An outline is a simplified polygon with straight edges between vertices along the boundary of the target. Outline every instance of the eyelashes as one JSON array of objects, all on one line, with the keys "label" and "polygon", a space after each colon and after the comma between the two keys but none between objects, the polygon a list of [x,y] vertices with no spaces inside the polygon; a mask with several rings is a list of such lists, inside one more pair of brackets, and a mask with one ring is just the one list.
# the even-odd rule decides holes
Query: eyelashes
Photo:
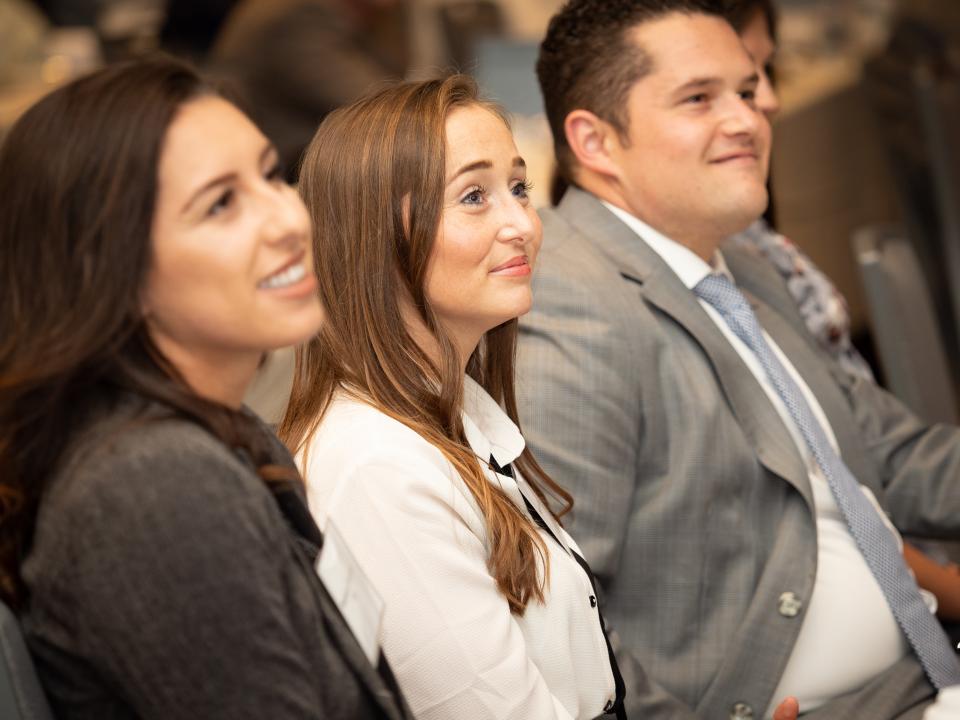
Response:
[{"label": "eyelashes", "polygon": [[[486,188],[480,185],[475,185],[468,190],[461,198],[460,203],[467,205],[479,206],[484,203],[488,195]],[[525,179],[516,183],[510,187],[510,191],[513,196],[522,200],[526,200],[533,188],[533,183]]]},{"label": "eyelashes", "polygon": [[533,189],[534,185],[531,181],[526,179],[513,186],[512,190],[516,196],[526,198]]},{"label": "eyelashes", "polygon": [[[235,203],[237,194],[235,188],[231,187],[227,187],[224,191],[219,194],[216,199],[208,208],[206,214],[209,217],[216,217],[232,207]],[[286,183],[285,167],[277,161],[263,176],[269,183]]]}]

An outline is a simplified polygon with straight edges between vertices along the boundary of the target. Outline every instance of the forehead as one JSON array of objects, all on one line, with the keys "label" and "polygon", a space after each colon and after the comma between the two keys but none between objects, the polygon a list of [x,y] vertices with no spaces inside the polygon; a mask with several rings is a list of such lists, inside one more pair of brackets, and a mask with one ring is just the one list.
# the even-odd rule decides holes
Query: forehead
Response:
[{"label": "forehead", "polygon": [[652,71],[638,82],[638,86],[646,85],[667,92],[693,79],[714,78],[734,84],[741,82],[754,72],[753,64],[735,30],[722,18],[699,14],[672,13],[634,28],[629,34],[630,41],[642,49],[652,61]]},{"label": "forehead", "polygon": [[[484,159],[493,161],[502,160],[511,162],[516,153],[512,134],[502,118],[483,106],[474,104],[455,108],[448,115],[445,126],[448,167],[459,167],[466,162]],[[508,157],[501,156],[509,153]]]},{"label": "forehead", "polygon": [[[162,185],[166,179],[181,181],[190,176],[222,173],[249,156],[258,156],[266,142],[265,138],[246,116],[230,103],[216,96],[204,96],[186,102],[177,111],[167,131],[161,152],[159,167],[159,175]],[[180,188],[184,193],[191,188]]]}]

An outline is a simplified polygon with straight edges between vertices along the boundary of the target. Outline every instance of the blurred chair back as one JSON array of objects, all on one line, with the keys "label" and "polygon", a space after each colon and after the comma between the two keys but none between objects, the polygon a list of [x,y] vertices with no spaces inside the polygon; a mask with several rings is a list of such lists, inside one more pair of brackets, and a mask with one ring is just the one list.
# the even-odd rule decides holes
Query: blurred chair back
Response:
[{"label": "blurred chair back", "polygon": [[937,70],[929,63],[921,63],[914,68],[913,79],[923,132],[926,139],[928,159],[940,224],[940,244],[958,336],[960,338],[960,164],[960,130],[957,126],[957,119],[960,115],[960,75],[945,69]]},{"label": "blurred chair back", "polygon": [[0,602],[0,717],[4,720],[55,720],[36,675],[33,663],[26,647],[17,619],[6,605]]},{"label": "blurred chair back", "polygon": [[935,177],[934,163],[945,158],[943,138],[948,135],[936,107],[936,87],[945,74],[956,74],[950,68],[950,42],[939,27],[901,12],[886,49],[867,63],[864,69],[864,84],[874,112],[899,196],[902,220],[924,274],[954,375],[960,377],[960,336],[958,332],[960,300],[947,256],[956,250],[948,247],[943,188],[944,167],[940,167],[940,177]]},{"label": "blurred chair back", "polygon": [[879,357],[889,390],[926,421],[956,423],[958,416],[953,384],[942,339],[938,329],[929,293],[913,249],[901,230],[888,226],[867,226],[853,233],[853,246],[863,285]]}]

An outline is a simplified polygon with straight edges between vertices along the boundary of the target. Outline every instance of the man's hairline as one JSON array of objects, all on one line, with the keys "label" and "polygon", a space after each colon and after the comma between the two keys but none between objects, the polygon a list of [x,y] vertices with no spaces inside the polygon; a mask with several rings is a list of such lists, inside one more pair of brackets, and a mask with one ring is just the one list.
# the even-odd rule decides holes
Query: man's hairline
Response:
[{"label": "man's hairline", "polygon": [[[619,39],[629,41],[630,36],[637,33],[646,25],[664,20],[674,15],[682,15],[688,17],[700,16],[718,19],[728,24],[739,38],[739,33],[727,17],[721,13],[711,13],[700,9],[688,10],[676,8],[650,18],[642,19],[623,29]],[[629,96],[640,82],[654,73],[656,69],[655,58],[637,38],[632,44],[630,55],[645,60],[646,66],[625,91],[618,106],[618,110],[626,107]],[[564,119],[564,125],[572,113],[579,111],[589,112],[600,120],[612,126],[618,136],[619,141],[628,148],[630,143],[629,132],[629,113],[621,119],[615,116],[612,120],[599,116],[593,108],[577,107],[568,111]],[[573,163],[570,168],[571,180],[575,182],[580,165],[567,138],[564,143],[571,152]]]}]

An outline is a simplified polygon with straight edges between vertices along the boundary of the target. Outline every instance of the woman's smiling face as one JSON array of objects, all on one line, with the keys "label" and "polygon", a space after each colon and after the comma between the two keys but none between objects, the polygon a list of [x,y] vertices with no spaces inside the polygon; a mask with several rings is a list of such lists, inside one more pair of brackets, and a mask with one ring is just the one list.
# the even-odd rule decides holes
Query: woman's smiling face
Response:
[{"label": "woman's smiling face", "polygon": [[323,320],[313,267],[309,216],[294,189],[286,185],[277,166],[276,150],[243,113],[221,98],[206,96],[187,102],[179,109],[165,136],[158,169],[158,186],[152,229],[152,260],[143,294],[144,312],[151,336],[170,361],[200,356],[232,362],[235,357],[256,358],[264,351],[304,341],[316,333]]},{"label": "woman's smiling face", "polygon": [[455,108],[446,120],[446,169],[442,216],[427,275],[426,296],[445,329],[456,338],[462,352],[472,351],[484,333],[501,324],[528,312],[532,304],[531,273],[541,241],[541,223],[529,199],[525,163],[518,153],[511,132],[503,120],[485,107],[475,104]]}]

